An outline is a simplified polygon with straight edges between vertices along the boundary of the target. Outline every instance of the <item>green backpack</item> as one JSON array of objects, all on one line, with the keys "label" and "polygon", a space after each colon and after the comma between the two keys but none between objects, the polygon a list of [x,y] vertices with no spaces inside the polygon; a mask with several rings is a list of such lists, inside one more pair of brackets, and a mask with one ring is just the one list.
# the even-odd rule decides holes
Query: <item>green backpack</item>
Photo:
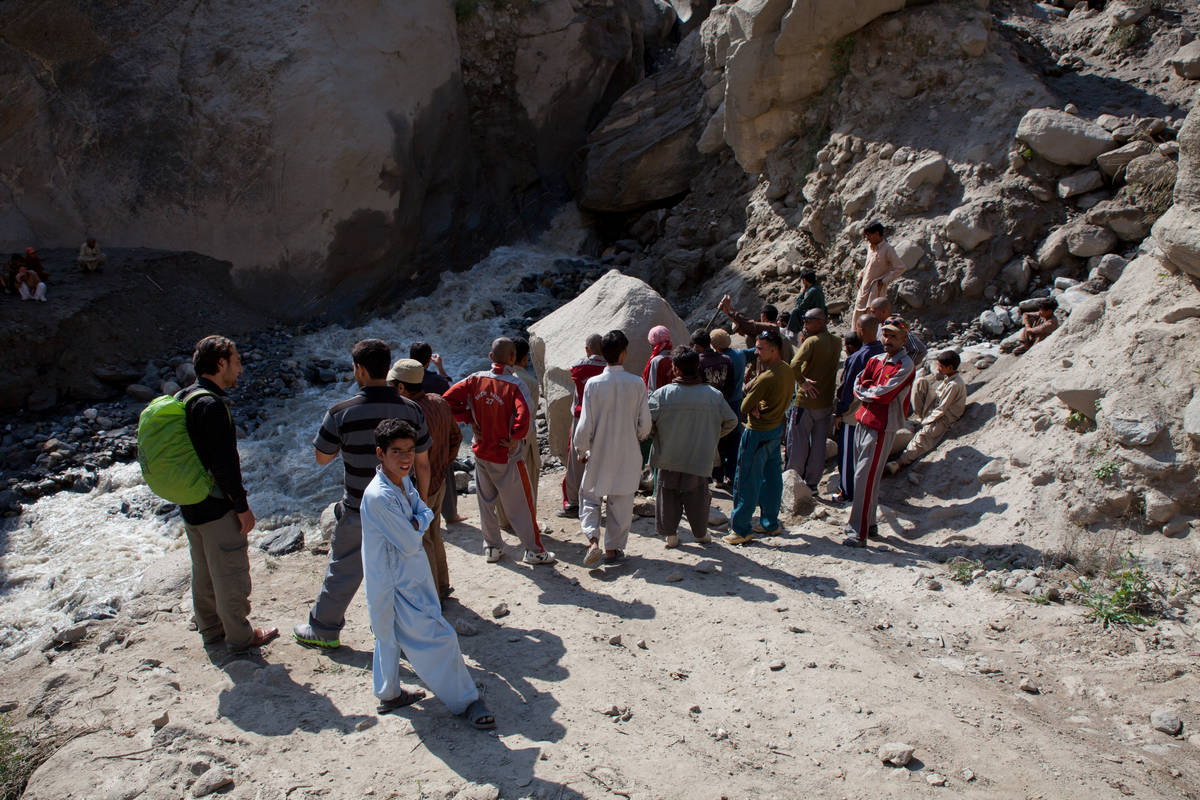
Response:
[{"label": "green backpack", "polygon": [[140,415],[137,434],[138,442],[138,460],[144,480],[152,491],[164,500],[181,505],[196,504],[208,497],[214,485],[213,477],[201,462],[192,443],[186,427],[186,407],[194,398],[215,394],[200,388],[182,401],[171,395],[163,395],[150,402]]}]

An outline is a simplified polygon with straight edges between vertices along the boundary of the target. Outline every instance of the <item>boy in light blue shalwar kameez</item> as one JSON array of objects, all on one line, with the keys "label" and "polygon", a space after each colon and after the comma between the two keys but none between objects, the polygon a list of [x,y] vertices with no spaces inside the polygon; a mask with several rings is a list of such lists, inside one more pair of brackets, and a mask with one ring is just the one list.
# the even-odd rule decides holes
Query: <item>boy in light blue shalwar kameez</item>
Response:
[{"label": "boy in light blue shalwar kameez", "polygon": [[456,714],[463,714],[477,727],[491,727],[495,725],[466,669],[455,631],[443,616],[435,582],[422,543],[422,534],[435,514],[421,500],[408,475],[415,457],[415,432],[407,422],[385,419],[376,429],[377,454],[381,463],[363,496],[361,506],[363,566],[369,619],[376,640],[373,662],[373,686],[381,714],[418,701],[425,693],[405,690],[400,682],[400,659],[405,657],[419,678]]}]

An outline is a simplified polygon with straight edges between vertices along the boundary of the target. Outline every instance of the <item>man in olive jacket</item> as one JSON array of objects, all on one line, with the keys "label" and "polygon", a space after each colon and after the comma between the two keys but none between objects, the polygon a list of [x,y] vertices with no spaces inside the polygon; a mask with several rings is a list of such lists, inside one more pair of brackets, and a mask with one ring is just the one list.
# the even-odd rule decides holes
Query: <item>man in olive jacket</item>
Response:
[{"label": "man in olive jacket", "polygon": [[679,346],[671,355],[675,376],[672,382],[651,394],[649,398],[653,444],[651,465],[658,470],[658,490],[656,494],[656,525],[658,534],[666,537],[666,548],[679,547],[677,531],[681,516],[685,513],[695,541],[703,543],[711,541],[707,531],[710,502],[709,480],[718,441],[737,426],[738,420],[721,393],[703,380],[700,374],[700,354],[692,349]]}]

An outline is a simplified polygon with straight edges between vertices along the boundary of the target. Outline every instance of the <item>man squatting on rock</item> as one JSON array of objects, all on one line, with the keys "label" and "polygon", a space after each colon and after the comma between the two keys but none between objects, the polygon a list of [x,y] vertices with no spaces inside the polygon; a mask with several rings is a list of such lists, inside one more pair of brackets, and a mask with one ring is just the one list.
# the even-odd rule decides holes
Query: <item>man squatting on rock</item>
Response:
[{"label": "man squatting on rock", "polygon": [[515,346],[511,339],[501,337],[493,341],[490,356],[493,365],[490,370],[477,372],[450,387],[444,395],[457,421],[471,424],[475,433],[472,448],[476,462],[476,484],[485,559],[491,564],[499,561],[504,551],[496,501],[501,498],[513,529],[524,547],[523,562],[536,565],[553,564],[556,556],[544,548],[536,522],[532,490],[524,456],[525,438],[533,421],[533,410],[526,386],[511,370],[515,357]]},{"label": "man squatting on rock", "polygon": [[584,466],[571,445],[582,408],[584,389],[588,381],[601,373],[606,365],[601,350],[602,336],[596,332],[588,336],[585,341],[585,357],[571,366],[570,373],[574,387],[571,423],[566,461],[566,473],[562,483],[563,501],[563,508],[555,514],[562,518],[579,518],[579,488]]},{"label": "man squatting on rock", "polygon": [[[645,383],[635,375],[626,372],[623,366],[628,351],[628,340],[623,332],[614,329],[602,337],[601,350],[607,365],[602,374],[588,381],[584,389],[581,415],[572,440],[572,446],[584,466],[580,489],[580,517],[582,532],[590,544],[583,563],[590,567],[600,562],[617,563],[625,558],[624,550],[632,522],[634,497],[640,482],[642,461],[640,441],[649,437],[651,422]],[[607,514],[603,553],[599,547],[601,503],[607,497]],[[715,447],[709,454],[710,464],[715,451]]]},{"label": "man squatting on rock", "polygon": [[888,474],[895,474],[899,469],[912,463],[935,448],[945,436],[952,424],[962,417],[966,409],[967,388],[962,376],[957,373],[961,357],[953,350],[944,350],[937,357],[935,374],[918,377],[913,386],[911,401],[916,421],[897,431],[891,450],[892,458],[887,465]]},{"label": "man squatting on rock", "polygon": [[392,354],[387,343],[378,339],[365,339],[355,344],[351,352],[355,380],[360,388],[356,395],[333,406],[328,410],[313,441],[316,463],[326,466],[341,452],[344,468],[344,493],[334,512],[337,522],[331,537],[328,567],[318,597],[310,612],[308,622],[294,627],[293,634],[299,644],[319,648],[340,647],[340,632],[345,623],[345,612],[363,580],[362,537],[360,503],[365,488],[373,478],[378,463],[374,438],[374,429],[383,419],[397,419],[411,423],[416,433],[414,469],[418,491],[427,499],[430,480],[429,450],[431,441],[422,412],[416,403],[401,396],[386,382]]},{"label": "man squatting on rock", "polygon": [[196,626],[206,647],[225,641],[232,650],[240,651],[272,641],[279,635],[278,628],[256,629],[249,624],[251,582],[247,536],[256,523],[243,486],[235,430],[224,391],[235,386],[243,367],[234,342],[222,336],[212,335],[198,341],[192,357],[197,380],[175,396],[185,404],[185,422],[188,435],[202,465],[212,474],[214,484],[209,496],[198,503],[180,506],[192,562],[192,596]]},{"label": "man squatting on rock", "polygon": [[713,454],[720,439],[738,427],[738,419],[721,393],[701,377],[701,353],[681,347],[671,353],[676,378],[671,383],[655,391],[648,399],[653,445],[651,465],[659,470],[656,510],[657,534],[666,537],[665,547],[679,547],[678,527],[681,515],[685,514],[696,542],[705,543],[712,541],[707,531],[710,506],[709,478],[712,471]]},{"label": "man squatting on rock", "polygon": [[882,325],[883,353],[870,358],[855,382],[854,395],[863,404],[856,415],[854,500],[844,545],[864,547],[875,521],[879,483],[895,432],[902,427],[909,408],[908,396],[915,369],[912,361],[902,347],[907,335],[907,325],[901,317],[891,317]]},{"label": "man squatting on rock", "polygon": [[386,713],[424,698],[424,690],[408,691],[400,684],[400,661],[402,656],[421,680],[456,714],[462,715],[478,729],[495,727],[494,717],[479,698],[478,690],[468,674],[454,629],[443,617],[437,589],[422,543],[422,534],[436,514],[424,503],[409,475],[417,458],[416,441],[419,434],[410,422],[385,418],[373,431],[378,465],[361,498],[362,563],[369,620],[376,639],[373,658],[373,690],[379,701],[378,713]]}]

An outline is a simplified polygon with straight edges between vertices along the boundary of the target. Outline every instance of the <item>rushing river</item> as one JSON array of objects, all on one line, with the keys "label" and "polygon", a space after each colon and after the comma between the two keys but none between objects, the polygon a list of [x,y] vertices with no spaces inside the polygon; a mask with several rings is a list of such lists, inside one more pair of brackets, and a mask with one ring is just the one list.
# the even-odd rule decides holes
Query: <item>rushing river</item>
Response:
[{"label": "rushing river", "polygon": [[[8,520],[0,564],[0,652],[9,657],[25,652],[46,630],[70,624],[82,610],[119,602],[130,595],[146,567],[169,551],[187,547],[179,515],[161,519],[151,509],[160,505],[141,480],[137,464],[118,464],[99,473],[97,488],[85,495],[63,492],[42,498],[15,520]],[[409,301],[395,314],[373,318],[356,327],[331,326],[294,340],[294,359],[328,358],[349,374],[351,345],[361,338],[378,337],[392,344],[394,358],[407,356],[407,345],[415,340],[428,340],[443,357],[446,370],[455,378],[487,366],[490,341],[497,335],[514,335],[508,320],[520,317],[527,309],[547,306],[547,295],[518,292],[521,276],[553,269],[555,261],[575,251],[547,243],[539,246],[500,247],[469,271],[445,275],[433,294]],[[261,530],[293,522],[315,520],[326,505],[340,497],[342,474],[340,458],[324,468],[315,463],[311,442],[327,407],[355,391],[351,382],[310,388],[282,402],[272,418],[239,443],[244,479]],[[258,530],[251,535],[252,542],[264,535]],[[493,300],[504,310],[498,317]]]}]

